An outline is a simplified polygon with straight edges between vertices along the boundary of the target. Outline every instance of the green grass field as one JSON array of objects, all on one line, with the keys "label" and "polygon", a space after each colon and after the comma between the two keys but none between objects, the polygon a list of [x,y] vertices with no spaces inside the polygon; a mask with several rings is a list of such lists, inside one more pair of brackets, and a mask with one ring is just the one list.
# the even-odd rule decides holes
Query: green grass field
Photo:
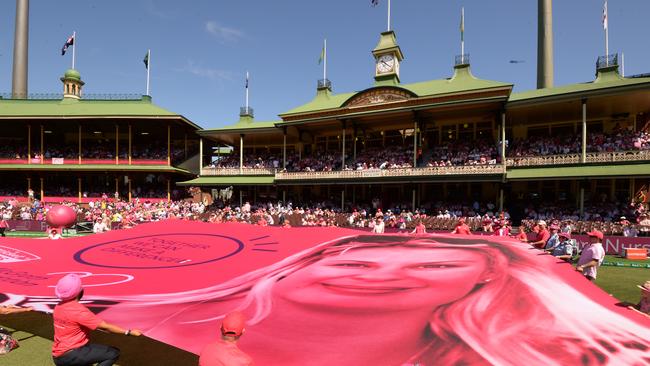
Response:
[{"label": "green grass field", "polygon": [[[6,236],[9,237],[26,237],[30,238],[47,237],[47,233],[45,232],[27,231],[9,231],[11,232],[6,232]],[[64,233],[63,237],[65,238],[89,235],[91,233]]]},{"label": "green grass field", "polygon": [[[50,351],[53,334],[51,315],[33,312],[8,316],[0,316],[0,325],[11,330],[16,330],[14,336],[20,341],[21,347],[7,355],[0,357],[0,366],[53,366]],[[96,331],[91,337],[93,342],[113,345],[121,349],[122,355],[117,365],[124,366],[173,366],[198,365],[198,356],[145,337],[129,337],[104,333]],[[605,291],[621,301],[635,303],[639,301],[640,291],[636,285],[641,284],[650,279],[650,269],[625,267],[601,266],[596,284]],[[606,261],[614,262],[637,263],[633,261],[629,261],[608,255]],[[215,329],[215,336],[219,330]]]}]

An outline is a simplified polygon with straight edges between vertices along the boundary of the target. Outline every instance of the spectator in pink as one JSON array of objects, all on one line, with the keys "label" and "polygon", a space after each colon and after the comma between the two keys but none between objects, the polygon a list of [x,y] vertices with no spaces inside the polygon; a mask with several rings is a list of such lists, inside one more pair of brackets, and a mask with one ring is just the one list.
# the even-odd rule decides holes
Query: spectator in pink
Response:
[{"label": "spectator in pink", "polygon": [[81,279],[77,274],[71,273],[60,279],[55,288],[55,294],[61,301],[54,309],[53,315],[54,327],[54,341],[52,347],[52,354],[55,365],[64,366],[87,365],[97,363],[97,366],[111,366],[118,360],[120,352],[117,348],[109,346],[89,343],[89,334],[92,330],[99,329],[112,333],[136,336],[140,336],[141,332],[136,329],[130,330],[105,322],[79,302],[83,296],[83,289]]},{"label": "spectator in pink", "polygon": [[201,353],[198,366],[253,366],[253,360],[246,354],[237,347],[237,342],[245,331],[245,316],[239,311],[233,311],[225,316],[222,322],[221,329],[221,338],[207,345]]},{"label": "spectator in pink", "polygon": [[603,233],[597,230],[594,230],[586,234],[589,236],[590,242],[585,248],[584,246],[576,267],[576,271],[582,272],[585,277],[591,281],[594,281],[597,277],[597,270],[604,260],[605,252],[602,243],[604,237]]}]

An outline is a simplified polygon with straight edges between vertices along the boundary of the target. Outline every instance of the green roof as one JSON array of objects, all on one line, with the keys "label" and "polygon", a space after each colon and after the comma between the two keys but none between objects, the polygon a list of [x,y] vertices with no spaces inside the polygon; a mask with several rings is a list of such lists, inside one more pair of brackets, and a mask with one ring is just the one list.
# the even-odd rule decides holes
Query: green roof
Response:
[{"label": "green roof", "polygon": [[73,69],[68,69],[64,74],[64,79],[73,79],[79,81],[81,81],[80,73],[77,70]]},{"label": "green roof", "polygon": [[[476,78],[472,75],[468,65],[460,65],[455,68],[454,75],[450,78],[433,80],[409,84],[403,84],[396,86],[414,94],[418,97],[423,97],[449,94],[486,89],[506,87],[512,87],[513,83],[507,83]],[[364,91],[339,94],[333,94],[327,90],[320,90],[312,101],[284,113],[280,116],[304,113],[340,108],[350,98]]]},{"label": "green roof", "polygon": [[646,83],[650,83],[650,77],[634,78],[625,78],[619,75],[615,68],[610,70],[602,71],[598,72],[597,79],[591,82],[572,84],[556,87],[533,90],[522,92],[512,93],[509,99],[509,104],[515,102],[528,102],[526,101],[536,102],[540,99],[550,99],[570,96],[574,94],[582,95],[606,91],[612,88],[617,88],[635,86],[640,86]]},{"label": "green roof", "polygon": [[246,131],[262,129],[275,128],[275,124],[282,121],[256,121],[251,117],[246,116],[242,116],[238,122],[234,124],[223,127],[210,129],[205,129],[198,132],[201,134],[212,134],[217,132],[232,133],[245,130]]},{"label": "green roof", "polygon": [[94,100],[74,99],[70,98],[54,100],[22,99],[0,99],[0,118],[15,117],[69,117],[114,116],[142,116],[153,117],[162,116],[166,117],[181,116],[157,106],[152,103],[149,97],[143,97],[142,99],[136,100]]}]

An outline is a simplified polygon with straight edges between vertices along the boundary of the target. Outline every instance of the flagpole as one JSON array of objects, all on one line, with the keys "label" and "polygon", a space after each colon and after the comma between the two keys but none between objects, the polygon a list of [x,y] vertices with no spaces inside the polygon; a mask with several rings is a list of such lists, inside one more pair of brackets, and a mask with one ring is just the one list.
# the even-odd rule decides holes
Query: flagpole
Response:
[{"label": "flagpole", "polygon": [[607,0],[605,0],[605,5],[603,24],[605,27],[605,65],[609,66],[609,15],[609,11],[607,8]]},{"label": "flagpole", "polygon": [[391,29],[391,0],[388,0],[388,20],[387,31],[390,31]]},{"label": "flagpole", "polygon": [[248,86],[249,80],[249,73],[247,70],[246,75],[246,79],[245,102],[246,112],[248,115],[249,99],[249,90]]},{"label": "flagpole", "polygon": [[625,77],[625,65],[624,54],[625,53],[621,52],[621,58],[622,72],[622,76]]},{"label": "flagpole", "polygon": [[147,55],[147,76],[146,91],[146,95],[149,96],[150,96],[150,71],[151,63],[150,50],[149,48]]},{"label": "flagpole", "polygon": [[73,40],[72,49],[72,69],[75,69],[75,52],[77,40],[76,39],[76,31],[73,31],[73,37],[72,35]]},{"label": "flagpole", "polygon": [[324,83],[326,83],[327,77],[327,41],[325,38],[324,43],[324,58],[323,75]]},{"label": "flagpole", "polygon": [[461,10],[461,64],[464,64],[464,7],[462,7]]}]

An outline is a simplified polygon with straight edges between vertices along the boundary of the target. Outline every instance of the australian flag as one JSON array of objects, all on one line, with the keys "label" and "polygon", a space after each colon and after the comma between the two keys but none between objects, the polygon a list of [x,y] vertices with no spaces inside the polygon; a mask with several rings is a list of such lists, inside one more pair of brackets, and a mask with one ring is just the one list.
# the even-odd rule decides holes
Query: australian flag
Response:
[{"label": "australian flag", "polygon": [[373,6],[377,6],[379,4],[379,0],[371,0],[372,7]]},{"label": "australian flag", "polygon": [[67,52],[68,47],[73,45],[74,43],[74,35],[71,35],[66,41],[64,45],[61,50],[61,55],[65,55],[66,50]]}]

